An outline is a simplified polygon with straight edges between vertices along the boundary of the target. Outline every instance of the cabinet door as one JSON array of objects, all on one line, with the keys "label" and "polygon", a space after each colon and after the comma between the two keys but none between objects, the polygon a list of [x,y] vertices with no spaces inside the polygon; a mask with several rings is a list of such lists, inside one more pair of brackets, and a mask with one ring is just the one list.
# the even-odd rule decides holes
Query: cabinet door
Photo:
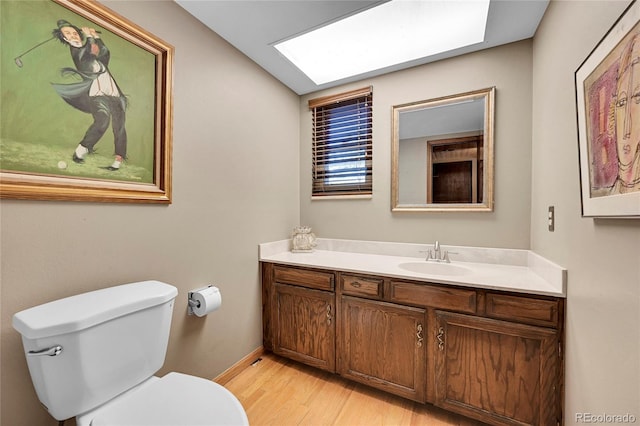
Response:
[{"label": "cabinet door", "polygon": [[273,327],[275,331],[273,352],[325,370],[335,372],[335,298],[334,293],[275,283]]},{"label": "cabinet door", "polygon": [[413,400],[424,402],[426,387],[426,369],[424,333],[426,329],[424,309],[408,307],[387,303],[345,296],[341,297],[341,357],[339,365],[339,373],[343,376]]},{"label": "cabinet door", "polygon": [[493,424],[505,424],[556,425],[559,418],[559,391],[557,387],[559,375],[558,334],[556,330],[484,318],[438,311],[436,315],[436,405]]}]

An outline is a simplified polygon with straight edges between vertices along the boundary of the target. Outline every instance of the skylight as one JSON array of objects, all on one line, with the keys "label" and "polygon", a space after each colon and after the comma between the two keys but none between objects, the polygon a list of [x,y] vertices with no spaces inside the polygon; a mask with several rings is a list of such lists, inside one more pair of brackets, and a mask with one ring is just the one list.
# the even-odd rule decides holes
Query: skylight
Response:
[{"label": "skylight", "polygon": [[484,41],[485,30],[490,0],[392,0],[368,10],[277,44],[273,46],[318,85],[448,51]]}]

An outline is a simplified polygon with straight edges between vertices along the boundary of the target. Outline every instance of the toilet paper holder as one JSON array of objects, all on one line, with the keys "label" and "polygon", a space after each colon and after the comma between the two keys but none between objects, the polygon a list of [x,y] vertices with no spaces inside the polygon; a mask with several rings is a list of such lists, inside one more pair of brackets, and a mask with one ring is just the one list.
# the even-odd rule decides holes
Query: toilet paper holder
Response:
[{"label": "toilet paper holder", "polygon": [[193,309],[195,308],[199,308],[200,306],[200,301],[194,300],[192,298],[194,293],[208,288],[213,287],[213,285],[208,285],[203,287],[189,291],[188,294],[188,315],[194,315],[194,313]]}]

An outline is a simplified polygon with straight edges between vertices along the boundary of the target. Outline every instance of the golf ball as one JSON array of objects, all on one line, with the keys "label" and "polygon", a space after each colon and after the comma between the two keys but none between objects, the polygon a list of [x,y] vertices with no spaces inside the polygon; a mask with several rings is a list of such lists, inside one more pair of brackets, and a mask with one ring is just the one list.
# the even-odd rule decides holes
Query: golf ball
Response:
[{"label": "golf ball", "polygon": [[61,169],[66,169],[67,167],[67,163],[64,161],[59,161],[58,164],[58,168]]}]

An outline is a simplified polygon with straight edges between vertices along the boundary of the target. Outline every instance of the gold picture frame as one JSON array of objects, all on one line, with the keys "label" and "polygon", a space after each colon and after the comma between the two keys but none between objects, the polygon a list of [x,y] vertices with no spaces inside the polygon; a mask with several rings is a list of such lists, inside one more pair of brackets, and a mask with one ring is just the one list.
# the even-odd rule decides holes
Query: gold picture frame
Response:
[{"label": "gold picture frame", "polygon": [[[38,0],[26,2],[1,2],[0,73],[0,198],[12,199],[171,204],[172,174],[172,74],[174,47],[97,2],[81,0]],[[90,69],[80,62],[91,59]]]}]

